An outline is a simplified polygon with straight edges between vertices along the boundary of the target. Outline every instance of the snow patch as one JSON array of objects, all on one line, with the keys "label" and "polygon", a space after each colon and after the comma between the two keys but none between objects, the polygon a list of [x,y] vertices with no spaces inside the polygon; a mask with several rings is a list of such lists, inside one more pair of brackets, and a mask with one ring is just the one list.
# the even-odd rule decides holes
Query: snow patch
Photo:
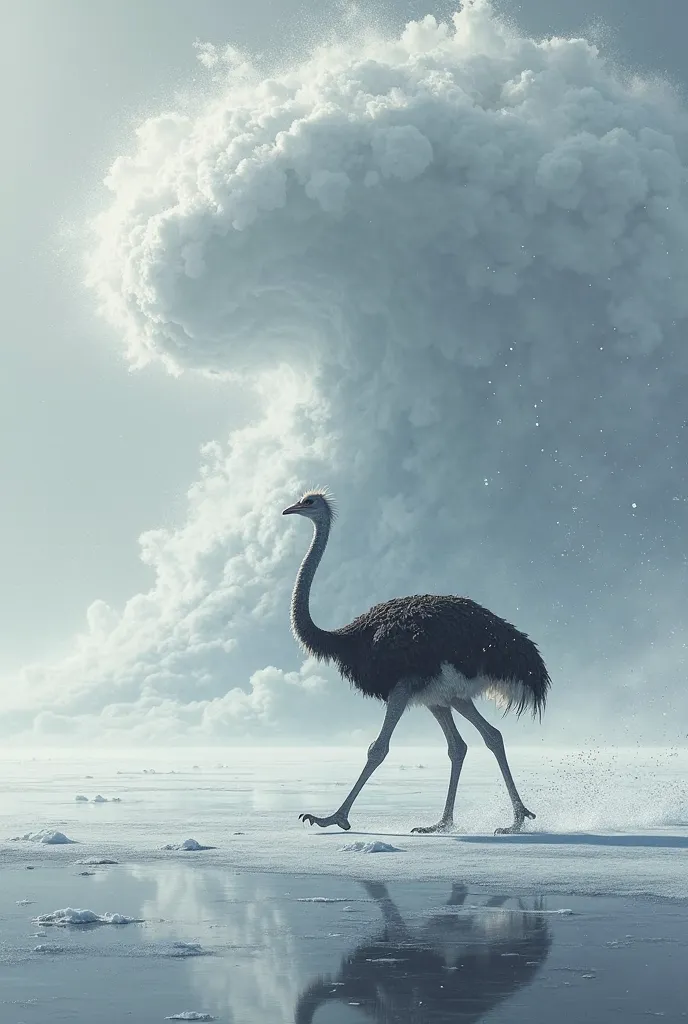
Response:
[{"label": "snow patch", "polygon": [[115,865],[118,864],[118,860],[107,858],[89,857],[91,858],[87,858],[76,860],[74,864],[88,866],[111,865]]},{"label": "snow patch", "polygon": [[123,925],[133,923],[138,923],[142,920],[115,913],[107,913],[99,915],[91,910],[85,909],[64,908],[48,914],[40,915],[34,919],[34,923],[45,926],[92,925]]},{"label": "snow patch", "polygon": [[171,949],[162,955],[179,958],[212,955],[209,950],[204,949],[200,943],[194,943],[179,941],[173,943]]},{"label": "snow patch", "polygon": [[344,846],[340,848],[340,852],[378,853],[405,852],[401,849],[395,847],[390,844],[381,841],[365,842],[358,841]]},{"label": "snow patch", "polygon": [[83,794],[78,794],[74,797],[76,802],[84,803],[93,802],[94,804],[115,803],[120,803],[122,802],[121,798],[117,797],[106,798],[101,794],[96,794],[92,801],[89,800],[89,797]]},{"label": "snow patch", "polygon": [[384,957],[380,957],[378,958],[366,958],[366,962],[373,963],[385,963],[389,964],[394,963],[401,963],[406,962],[406,958]]},{"label": "snow patch", "polygon": [[319,896],[317,897],[297,898],[296,902],[313,903],[318,903],[331,904],[348,902],[342,898],[332,898]]},{"label": "snow patch", "polygon": [[13,837],[12,841],[27,841],[39,843],[47,845],[56,845],[73,844],[77,841],[70,839],[63,833],[59,831],[46,829],[35,832],[25,833],[24,835]]},{"label": "snow patch", "polygon": [[190,1021],[213,1021],[217,1019],[210,1014],[194,1011],[183,1011],[183,1012],[164,1017],[167,1020]]},{"label": "snow patch", "polygon": [[188,839],[180,844],[167,844],[162,847],[163,850],[197,851],[216,849],[216,847],[208,845],[203,845],[199,843],[194,839]]}]

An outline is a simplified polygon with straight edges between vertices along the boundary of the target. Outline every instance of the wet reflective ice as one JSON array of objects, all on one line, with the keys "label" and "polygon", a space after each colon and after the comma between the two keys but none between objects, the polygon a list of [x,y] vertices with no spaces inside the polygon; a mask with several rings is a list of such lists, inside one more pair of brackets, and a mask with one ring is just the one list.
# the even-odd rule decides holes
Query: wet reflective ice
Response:
[{"label": "wet reflective ice", "polygon": [[[96,1024],[157,1021],[185,1011],[204,1013],[225,1024],[450,1024],[469,1021],[551,1023],[554,1018],[596,1024],[610,1021],[685,1020],[688,997],[684,967],[688,942],[685,906],[678,902],[614,898],[518,898],[507,892],[478,892],[462,883],[389,883],[304,875],[252,874],[178,863],[91,866],[86,876],[77,865],[13,868],[3,871],[0,1014],[1,1024],[44,1024],[48,1021]],[[31,919],[67,906],[143,919],[141,924],[38,927]]]},{"label": "wet reflective ice", "polygon": [[358,1008],[369,1020],[385,1022],[426,1021],[433,1024],[453,1020],[478,1020],[533,981],[548,956],[553,937],[546,917],[537,904],[528,911],[522,905],[504,910],[508,897],[493,897],[466,912],[467,887],[455,883],[444,909],[412,920],[403,916],[384,883],[362,883],[365,890],[380,909],[381,927],[344,954],[336,975],[320,977],[305,988],[298,998],[295,1016],[296,1024],[310,1024],[316,1019],[328,1020],[327,1011],[336,1003]]}]

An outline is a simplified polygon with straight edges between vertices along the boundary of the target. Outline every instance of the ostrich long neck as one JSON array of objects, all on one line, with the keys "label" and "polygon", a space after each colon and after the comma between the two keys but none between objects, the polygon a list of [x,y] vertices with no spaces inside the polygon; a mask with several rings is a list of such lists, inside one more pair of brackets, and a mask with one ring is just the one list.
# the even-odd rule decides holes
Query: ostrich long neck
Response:
[{"label": "ostrich long neck", "polygon": [[292,595],[291,610],[291,625],[293,633],[303,646],[316,657],[327,658],[332,657],[332,634],[316,626],[312,619],[309,608],[309,601],[312,582],[328,541],[330,526],[315,522],[312,541],[298,572]]}]

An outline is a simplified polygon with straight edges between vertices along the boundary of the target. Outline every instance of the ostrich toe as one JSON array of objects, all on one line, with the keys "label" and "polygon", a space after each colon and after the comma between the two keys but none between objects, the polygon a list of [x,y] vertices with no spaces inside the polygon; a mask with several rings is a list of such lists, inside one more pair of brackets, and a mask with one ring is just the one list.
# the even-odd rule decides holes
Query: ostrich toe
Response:
[{"label": "ostrich toe", "polygon": [[317,825],[323,828],[327,827],[331,825],[336,825],[345,831],[350,830],[351,826],[346,816],[340,812],[336,812],[328,817],[319,817],[309,813],[303,813],[299,815],[299,820],[310,825]]}]

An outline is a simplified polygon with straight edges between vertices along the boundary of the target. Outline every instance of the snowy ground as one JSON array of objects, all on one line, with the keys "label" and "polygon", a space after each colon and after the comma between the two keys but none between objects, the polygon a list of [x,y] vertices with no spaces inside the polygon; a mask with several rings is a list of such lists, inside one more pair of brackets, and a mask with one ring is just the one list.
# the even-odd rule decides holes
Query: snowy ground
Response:
[{"label": "snowy ground", "polygon": [[[460,784],[456,818],[458,830],[453,836],[411,836],[412,826],[433,823],[441,813],[448,775],[448,761],[442,749],[425,750],[395,748],[353,806],[350,833],[305,827],[298,820],[299,811],[330,814],[338,805],[362,767],[365,750],[221,750],[124,753],[99,757],[89,753],[77,760],[55,754],[0,762],[3,779],[0,795],[0,865],[72,865],[95,858],[144,865],[160,860],[192,862],[210,867],[274,872],[324,874],[371,879],[458,881],[487,889],[507,883],[513,893],[606,894],[688,898],[688,752],[668,749],[575,751],[509,750],[513,771],[526,804],[538,815],[521,837],[493,837],[494,827],[510,823],[510,808],[492,757],[482,749],[471,748]],[[369,843],[393,846],[396,852],[365,853]],[[72,843],[44,842],[58,832]],[[187,839],[209,849],[188,849]]]},{"label": "snowy ground", "polygon": [[510,822],[509,807],[494,763],[486,751],[470,749],[457,802],[458,831],[450,836],[412,836],[411,827],[437,820],[444,800],[449,765],[443,751],[397,748],[365,789],[351,814],[352,831],[311,829],[298,822],[299,811],[327,814],[336,808],[361,768],[364,750],[180,751],[3,759],[0,793],[0,1021],[4,1024],[119,1024],[123,1020],[214,1020],[227,1024],[355,1024],[367,1020],[447,1022],[488,1018],[492,1024],[549,1024],[556,1017],[596,1024],[660,1017],[674,1023],[687,1018],[685,910],[688,897],[688,753],[669,750],[564,752],[511,749],[512,766],[526,803],[539,815],[521,837],[493,837],[494,827]]}]

